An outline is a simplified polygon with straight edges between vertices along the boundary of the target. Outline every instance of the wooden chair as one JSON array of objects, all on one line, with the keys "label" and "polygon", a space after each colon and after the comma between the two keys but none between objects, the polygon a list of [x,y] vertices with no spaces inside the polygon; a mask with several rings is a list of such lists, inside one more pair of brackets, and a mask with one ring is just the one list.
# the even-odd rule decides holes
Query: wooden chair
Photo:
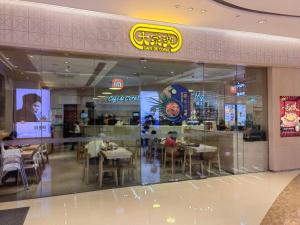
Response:
[{"label": "wooden chair", "polygon": [[90,155],[87,150],[88,149],[84,149],[84,155],[83,170],[83,174],[82,179],[87,185],[89,182],[89,170],[90,166],[89,163],[90,159]]},{"label": "wooden chair", "polygon": [[221,173],[221,165],[220,160],[219,147],[216,152],[210,153],[204,153],[204,158],[208,165],[207,170],[209,177],[211,174],[211,167],[215,164],[217,164],[220,175]]},{"label": "wooden chair", "polygon": [[[46,157],[46,163],[50,162],[49,161],[49,156],[47,144],[43,144],[39,147],[41,147],[41,153],[43,158]],[[43,160],[43,165],[44,163],[44,158]]]},{"label": "wooden chair", "polygon": [[99,187],[101,188],[103,184],[103,179],[104,173],[113,173],[113,176],[115,180],[116,186],[118,186],[118,168],[113,165],[114,164],[104,165],[104,157],[100,150],[99,159],[99,175],[98,179],[99,183]]},{"label": "wooden chair", "polygon": [[127,172],[128,178],[130,174],[132,176],[129,178],[133,178],[136,182],[138,179],[138,162],[137,164],[138,158],[137,160],[138,155],[138,151],[136,147],[124,147],[129,150],[131,149],[132,154],[133,153],[131,158],[129,159],[122,159],[120,162],[120,168],[119,166],[121,173],[121,184],[124,185],[125,176],[125,172]]},{"label": "wooden chair", "polygon": [[164,168],[166,168],[166,163],[167,161],[171,161],[171,166],[172,176],[174,173],[174,165],[176,161],[179,161],[182,167],[183,162],[181,158],[177,157],[176,158],[177,147],[164,147]]},{"label": "wooden chair", "polygon": [[42,173],[41,164],[42,166],[42,154],[41,156],[40,152],[36,152],[33,156],[32,161],[28,161],[24,162],[24,167],[25,171],[28,170],[34,170],[35,172],[36,179],[36,183],[38,183],[40,181]]},{"label": "wooden chair", "polygon": [[81,142],[77,145],[79,145],[77,149],[77,160],[83,160],[85,156],[85,148],[84,143]]},{"label": "wooden chair", "polygon": [[192,149],[188,148],[190,147],[185,147],[184,158],[183,166],[182,168],[182,172],[185,173],[185,168],[188,163],[189,169],[189,176],[192,177],[192,167],[195,165],[200,165],[202,175],[204,171],[203,170],[204,166],[203,165],[204,160],[200,159],[200,154],[194,154]]}]

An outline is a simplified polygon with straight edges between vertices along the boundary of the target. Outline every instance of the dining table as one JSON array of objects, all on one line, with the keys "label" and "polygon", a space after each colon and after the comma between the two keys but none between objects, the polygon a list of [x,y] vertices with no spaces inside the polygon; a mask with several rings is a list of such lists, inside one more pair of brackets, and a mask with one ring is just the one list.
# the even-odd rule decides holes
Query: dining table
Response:
[{"label": "dining table", "polygon": [[117,147],[116,149],[108,150],[102,150],[101,152],[104,156],[106,159],[111,160],[123,159],[127,159],[131,158],[132,154],[132,152],[131,152],[125,148],[123,147]]}]

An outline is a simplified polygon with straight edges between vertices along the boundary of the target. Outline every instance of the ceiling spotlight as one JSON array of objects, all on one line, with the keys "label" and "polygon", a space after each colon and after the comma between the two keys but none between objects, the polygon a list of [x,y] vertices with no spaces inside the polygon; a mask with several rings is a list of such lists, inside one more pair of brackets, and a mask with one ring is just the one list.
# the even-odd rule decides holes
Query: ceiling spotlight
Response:
[{"label": "ceiling spotlight", "polygon": [[143,58],[139,60],[141,61],[140,62],[146,63],[147,61],[147,59]]},{"label": "ceiling spotlight", "polygon": [[34,56],[33,55],[29,55],[30,58],[34,58]]},{"label": "ceiling spotlight", "polygon": [[174,74],[174,71],[169,72],[172,74]]},{"label": "ceiling spotlight", "polygon": [[194,8],[192,7],[188,7],[187,10],[188,11],[190,12],[194,10]]},{"label": "ceiling spotlight", "polygon": [[260,20],[257,22],[260,24],[265,24],[267,21],[264,19]]},{"label": "ceiling spotlight", "polygon": [[68,64],[70,62],[66,61],[65,60],[65,64]]},{"label": "ceiling spotlight", "polygon": [[203,9],[199,12],[202,13],[206,13],[208,11],[204,9]]},{"label": "ceiling spotlight", "polygon": [[6,57],[6,60],[10,60],[10,58],[8,57]]},{"label": "ceiling spotlight", "polygon": [[175,4],[175,6],[174,4],[175,8],[180,8],[181,7],[180,4]]}]

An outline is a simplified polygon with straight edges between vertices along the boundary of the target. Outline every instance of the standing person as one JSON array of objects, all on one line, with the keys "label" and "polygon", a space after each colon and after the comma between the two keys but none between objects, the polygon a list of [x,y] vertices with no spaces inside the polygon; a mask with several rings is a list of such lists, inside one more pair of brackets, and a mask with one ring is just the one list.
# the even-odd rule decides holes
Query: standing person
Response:
[{"label": "standing person", "polygon": [[[73,134],[72,136],[75,137],[79,137],[81,136],[79,122],[77,121],[75,121],[74,126],[74,130],[69,132]],[[74,146],[76,145],[76,142],[72,142],[72,145],[71,150],[74,150]]]}]

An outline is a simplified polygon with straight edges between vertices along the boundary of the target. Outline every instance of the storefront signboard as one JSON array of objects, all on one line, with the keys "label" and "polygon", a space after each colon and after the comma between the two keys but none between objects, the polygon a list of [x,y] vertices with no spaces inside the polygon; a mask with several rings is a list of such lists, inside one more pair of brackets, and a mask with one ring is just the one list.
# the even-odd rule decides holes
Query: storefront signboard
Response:
[{"label": "storefront signboard", "polygon": [[182,42],[182,37],[179,31],[175,28],[167,26],[156,25],[150,24],[136,24],[131,28],[130,35],[130,39],[132,43],[137,49],[142,50],[151,51],[166,52],[173,53],[177,52],[181,48]]},{"label": "storefront signboard", "polygon": [[283,137],[289,137],[300,136],[300,125],[299,121],[300,117],[300,96],[281,96],[280,99],[280,136]]}]

